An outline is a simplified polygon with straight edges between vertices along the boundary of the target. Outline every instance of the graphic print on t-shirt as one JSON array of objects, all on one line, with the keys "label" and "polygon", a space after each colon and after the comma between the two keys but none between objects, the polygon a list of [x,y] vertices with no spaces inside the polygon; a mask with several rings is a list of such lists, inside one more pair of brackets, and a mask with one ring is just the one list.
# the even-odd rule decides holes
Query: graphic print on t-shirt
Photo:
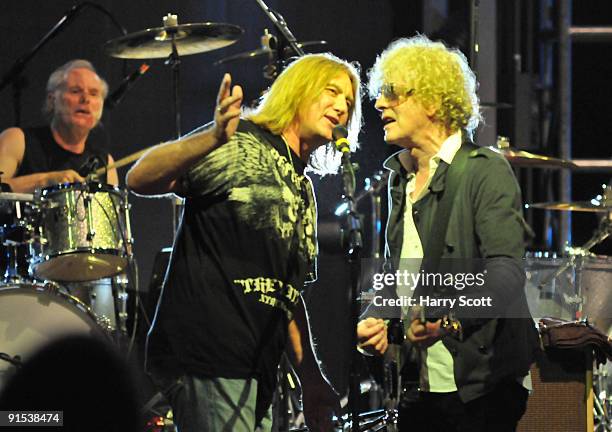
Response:
[{"label": "graphic print on t-shirt", "polygon": [[290,162],[273,147],[265,144],[257,137],[250,133],[236,132],[230,141],[209,154],[190,174],[190,188],[200,190],[202,195],[228,193],[228,201],[236,203],[240,220],[248,226],[256,230],[273,229],[289,248],[292,244],[291,240],[295,235],[298,241],[300,255],[310,261],[315,257],[316,249],[314,226],[316,215],[310,182],[303,176],[297,173]]},{"label": "graphic print on t-shirt", "polygon": [[[258,135],[248,132],[236,132],[230,141],[215,150],[189,172],[186,185],[188,190],[198,190],[198,195],[223,196],[228,202],[233,203],[240,224],[253,230],[269,231],[279,239],[278,244],[285,248],[288,255],[297,254],[299,260],[313,264],[316,254],[315,224],[316,212],[311,184],[307,178],[297,173],[291,162],[275,148]],[[296,288],[289,283],[275,278],[262,278],[260,274],[233,280],[236,287],[242,290],[244,295],[257,295],[259,302],[281,309],[288,313],[297,301]]]}]

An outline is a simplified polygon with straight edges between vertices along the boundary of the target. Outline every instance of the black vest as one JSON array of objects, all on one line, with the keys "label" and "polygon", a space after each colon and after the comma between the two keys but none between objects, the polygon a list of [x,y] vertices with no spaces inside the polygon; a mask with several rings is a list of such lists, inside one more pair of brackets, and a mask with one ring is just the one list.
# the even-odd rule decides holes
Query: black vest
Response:
[{"label": "black vest", "polygon": [[[15,176],[21,176],[35,173],[73,169],[83,176],[87,175],[85,167],[95,159],[98,159],[98,167],[106,166],[108,161],[108,154],[105,143],[105,133],[99,128],[93,129],[87,139],[84,152],[79,154],[68,151],[59,146],[55,141],[49,126],[24,128],[25,140],[25,148],[22,162]],[[105,176],[101,176],[100,181],[106,182]]]}]

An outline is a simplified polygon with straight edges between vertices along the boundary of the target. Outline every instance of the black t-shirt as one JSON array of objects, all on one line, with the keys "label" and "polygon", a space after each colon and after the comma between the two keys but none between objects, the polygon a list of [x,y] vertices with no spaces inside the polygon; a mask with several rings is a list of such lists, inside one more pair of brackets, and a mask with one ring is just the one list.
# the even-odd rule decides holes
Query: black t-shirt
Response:
[{"label": "black t-shirt", "polygon": [[[105,133],[99,128],[93,129],[88,136],[83,153],[78,154],[65,150],[56,143],[49,126],[23,128],[25,139],[25,150],[22,162],[15,176],[22,176],[36,173],[72,169],[85,176],[89,173],[82,170],[92,158],[97,158],[98,167],[107,166],[109,152],[106,150]],[[105,176],[101,176],[100,181],[105,182]]]},{"label": "black t-shirt", "polygon": [[316,249],[316,206],[310,180],[302,174],[306,165],[292,152],[281,138],[245,120],[241,120],[237,131],[230,141],[212,152],[195,165],[181,180],[186,202],[182,221],[175,240],[171,259],[154,324],[149,336],[148,363],[158,368],[176,368],[181,372],[207,377],[244,378],[256,377],[268,386],[274,375],[287,340],[287,326],[304,283],[314,277]]}]

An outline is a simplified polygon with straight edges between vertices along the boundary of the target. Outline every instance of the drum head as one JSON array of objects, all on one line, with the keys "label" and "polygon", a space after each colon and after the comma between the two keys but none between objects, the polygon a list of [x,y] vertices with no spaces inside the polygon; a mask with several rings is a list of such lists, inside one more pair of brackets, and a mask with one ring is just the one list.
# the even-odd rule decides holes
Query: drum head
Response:
[{"label": "drum head", "polygon": [[[77,334],[97,337],[109,341],[109,336],[97,325],[95,319],[85,306],[77,300],[64,294],[51,292],[40,285],[13,285],[0,287],[0,351],[12,357],[18,356],[23,361],[48,344],[64,336]],[[0,389],[8,376],[14,372],[14,366],[5,361],[0,361]]]}]

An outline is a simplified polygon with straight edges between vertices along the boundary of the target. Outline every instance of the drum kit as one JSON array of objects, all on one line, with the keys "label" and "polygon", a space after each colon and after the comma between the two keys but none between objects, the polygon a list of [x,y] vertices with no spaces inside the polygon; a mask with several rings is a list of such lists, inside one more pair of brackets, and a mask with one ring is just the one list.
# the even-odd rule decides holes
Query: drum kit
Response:
[{"label": "drum kit", "polygon": [[126,332],[126,296],[127,280],[125,276],[132,258],[132,242],[129,223],[129,208],[126,191],[107,185],[91,182],[86,184],[76,183],[59,185],[43,189],[34,194],[0,192],[0,239],[1,243],[0,318],[0,344],[4,361],[0,363],[0,385],[23,359],[57,337],[75,333],[95,335],[110,340],[115,336]]},{"label": "drum kit", "polygon": [[[73,334],[86,334],[120,345],[128,339],[127,287],[133,282],[134,263],[129,211],[128,192],[124,189],[98,182],[97,178],[109,169],[123,167],[135,161],[149,149],[145,149],[91,172],[85,183],[65,183],[37,190],[33,193],[13,193],[3,184],[0,193],[0,389],[30,356],[47,344],[61,337]],[[236,42],[244,32],[241,27],[231,24],[209,22],[179,25],[176,15],[168,14],[163,20],[163,26],[132,33],[107,42],[103,48],[109,56],[124,59],[166,59],[166,65],[171,66],[177,138],[180,134],[180,105],[178,88],[180,56],[195,54],[223,48]],[[274,79],[293,53],[291,46],[304,47],[326,44],[322,41],[300,43],[293,39],[286,44],[265,30],[261,50],[242,53],[222,59],[218,64],[267,56],[268,64],[264,71],[264,78]]]}]

